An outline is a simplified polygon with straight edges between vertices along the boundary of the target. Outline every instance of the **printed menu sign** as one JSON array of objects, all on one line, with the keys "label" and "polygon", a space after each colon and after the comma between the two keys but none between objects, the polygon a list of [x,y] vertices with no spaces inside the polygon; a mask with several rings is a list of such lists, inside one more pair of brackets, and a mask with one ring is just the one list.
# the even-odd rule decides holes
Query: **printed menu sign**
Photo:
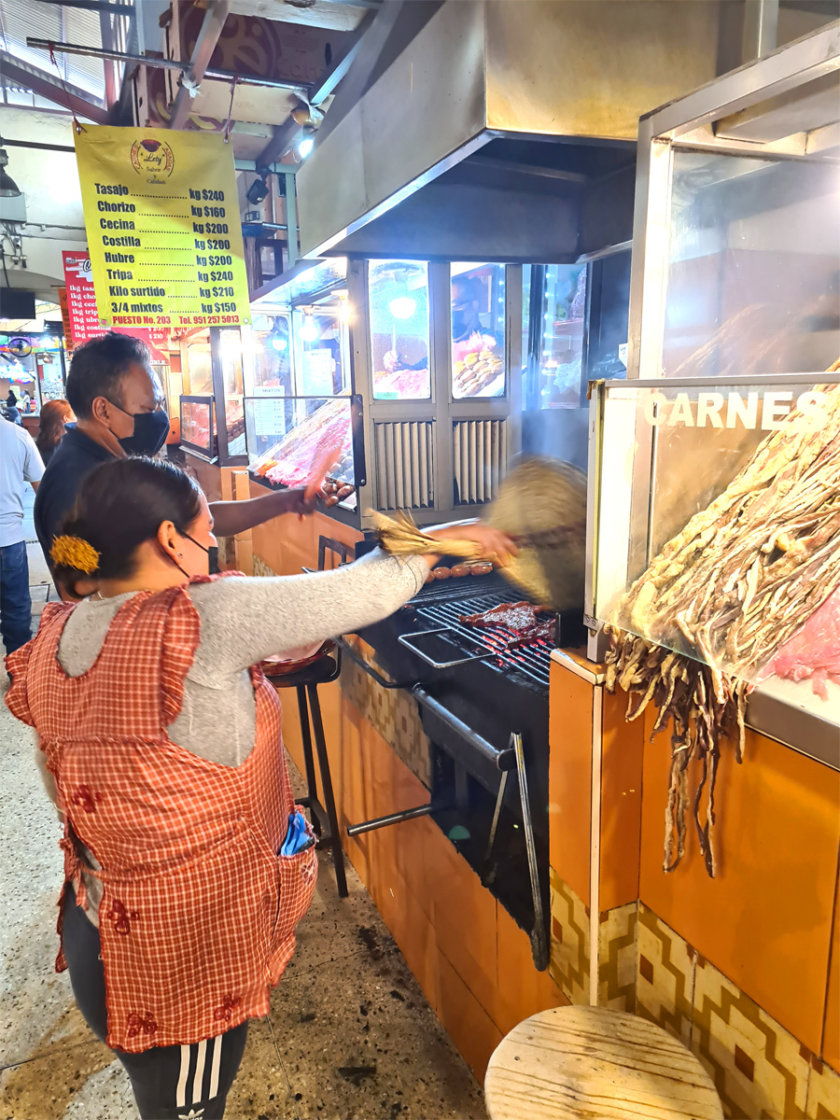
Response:
[{"label": "printed menu sign", "polygon": [[232,148],[219,134],[87,125],[76,134],[75,143],[96,298],[100,318],[113,328],[164,327],[175,330],[197,326],[249,323],[250,312]]},{"label": "printed menu sign", "polygon": [[74,251],[62,252],[65,278],[67,305],[67,323],[65,327],[65,334],[69,323],[68,347],[76,348],[90,338],[103,334],[105,329],[100,323],[93,283],[90,255],[87,251]]}]

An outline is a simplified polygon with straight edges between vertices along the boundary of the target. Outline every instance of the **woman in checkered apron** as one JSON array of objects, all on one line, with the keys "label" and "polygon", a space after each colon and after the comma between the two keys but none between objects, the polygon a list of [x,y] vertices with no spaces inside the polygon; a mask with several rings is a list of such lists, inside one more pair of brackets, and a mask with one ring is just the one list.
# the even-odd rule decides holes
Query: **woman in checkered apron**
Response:
[{"label": "woman in checkered apron", "polygon": [[[244,1050],[248,1020],[269,1012],[269,995],[293,954],[296,924],[310,906],[318,868],[309,825],[290,847],[295,812],[282,745],[279,698],[255,666],[268,655],[316,647],[330,636],[360,628],[389,615],[417,592],[438,556],[399,558],[377,553],[333,572],[265,579],[208,576],[209,554],[216,544],[208,504],[196,482],[167,462],[130,458],[102,464],[88,476],[52,553],[57,575],[71,591],[77,581],[97,580],[98,592],[79,602],[47,605],[36,638],[6,659],[12,683],[5,701],[14,715],[36,728],[41,769],[64,822],[65,883],[59,903],[57,970],[68,969],[76,1001],[90,1026],[115,1052],[129,1074],[140,1114],[150,1120],[213,1120],[221,1116]],[[510,538],[478,525],[456,525],[433,531],[437,536],[475,540],[487,555],[513,552]]]}]

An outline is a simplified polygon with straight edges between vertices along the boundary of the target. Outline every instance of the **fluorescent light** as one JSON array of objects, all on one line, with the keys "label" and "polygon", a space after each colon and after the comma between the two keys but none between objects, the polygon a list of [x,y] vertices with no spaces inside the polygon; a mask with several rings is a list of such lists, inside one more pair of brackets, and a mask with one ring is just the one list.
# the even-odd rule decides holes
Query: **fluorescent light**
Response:
[{"label": "fluorescent light", "polygon": [[411,318],[414,314],[416,310],[416,304],[415,300],[408,296],[401,296],[393,299],[389,305],[389,309],[393,317],[400,320],[406,320]]},{"label": "fluorescent light", "polygon": [[300,330],[300,338],[306,342],[312,342],[317,340],[320,336],[320,332],[317,324],[315,320],[311,315],[306,315]]},{"label": "fluorescent light", "polygon": [[304,159],[310,154],[314,146],[314,140],[312,137],[307,135],[301,139],[298,145],[298,152],[301,158]]}]

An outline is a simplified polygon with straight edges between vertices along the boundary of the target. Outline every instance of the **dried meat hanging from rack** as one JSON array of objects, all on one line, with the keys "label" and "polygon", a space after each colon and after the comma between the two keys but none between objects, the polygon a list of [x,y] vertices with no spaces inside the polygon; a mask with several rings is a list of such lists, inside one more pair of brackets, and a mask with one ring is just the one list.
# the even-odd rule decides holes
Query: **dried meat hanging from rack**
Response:
[{"label": "dried meat hanging from rack", "polygon": [[[785,427],[764,439],[749,462],[718,497],[670,540],[616,607],[613,619],[626,619],[644,638],[611,624],[605,628],[612,641],[607,657],[607,688],[620,687],[628,693],[627,719],[637,719],[651,702],[658,708],[654,734],[673,721],[664,862],[666,872],[676,867],[684,853],[689,792],[689,764],[696,759],[701,772],[692,810],[708,875],[715,877],[715,780],[722,738],[737,737],[736,759],[743,757],[745,707],[750,685],[840,587],[840,386],[817,386],[823,396],[825,423],[818,428],[795,410]],[[657,642],[674,642],[675,622],[681,649],[673,650]],[[840,359],[829,371],[840,369]]]}]

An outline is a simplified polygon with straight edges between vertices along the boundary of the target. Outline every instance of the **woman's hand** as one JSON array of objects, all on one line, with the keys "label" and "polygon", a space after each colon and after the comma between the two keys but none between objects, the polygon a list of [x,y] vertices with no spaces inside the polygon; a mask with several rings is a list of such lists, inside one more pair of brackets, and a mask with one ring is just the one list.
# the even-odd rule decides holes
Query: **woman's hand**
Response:
[{"label": "woman's hand", "polygon": [[446,540],[472,541],[477,547],[476,557],[490,560],[498,566],[505,567],[519,551],[514,540],[508,533],[490,527],[479,521],[474,521],[441,526],[423,531],[441,541],[441,554],[446,554]]}]

